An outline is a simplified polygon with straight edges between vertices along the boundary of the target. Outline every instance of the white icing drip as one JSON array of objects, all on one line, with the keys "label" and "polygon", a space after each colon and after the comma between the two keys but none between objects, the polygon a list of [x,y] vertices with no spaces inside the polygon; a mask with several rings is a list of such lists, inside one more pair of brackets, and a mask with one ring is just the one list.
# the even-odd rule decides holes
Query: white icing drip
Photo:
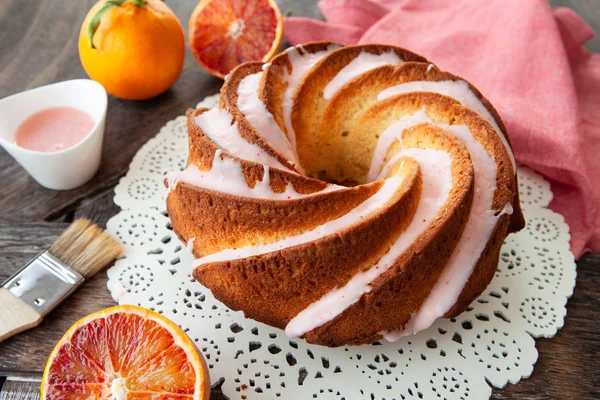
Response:
[{"label": "white icing drip", "polygon": [[390,64],[393,65],[400,64],[404,61],[393,51],[391,51],[378,55],[363,51],[358,56],[340,70],[336,76],[328,83],[324,89],[323,96],[325,100],[329,100],[347,83],[354,78],[366,72],[375,68]]},{"label": "white icing drip", "polygon": [[251,246],[237,249],[227,249],[195,260],[194,267],[213,262],[242,259],[272,252],[296,246],[311,242],[323,237],[336,234],[354,225],[362,219],[368,218],[372,215],[378,213],[383,205],[387,202],[401,186],[403,181],[402,177],[394,176],[386,180],[382,186],[376,193],[344,215],[334,220],[329,221],[312,230],[268,244]]},{"label": "white icing drip", "polygon": [[[369,180],[373,179],[378,172],[391,144],[400,138],[403,130],[420,123],[428,123],[439,127],[455,135],[467,148],[471,156],[474,170],[475,192],[468,220],[462,235],[440,277],[427,299],[403,331],[381,333],[387,339],[396,339],[402,336],[420,331],[427,328],[438,318],[444,315],[455,303],[472,273],[474,268],[484,249],[502,212],[497,216],[492,208],[494,196],[496,189],[497,167],[495,162],[480,143],[474,138],[469,128],[465,125],[455,125],[437,124],[428,117],[423,109],[410,116],[407,116],[391,125],[381,135],[378,142],[369,173]],[[502,211],[507,213],[512,212],[510,204]],[[387,167],[380,173],[385,175]],[[395,156],[390,162],[394,162]]]},{"label": "white icing drip", "polygon": [[226,110],[221,110],[217,108],[213,108],[195,117],[196,123],[213,142],[225,151],[242,159],[249,160],[276,168],[290,171],[274,157],[258,146],[247,141],[241,136],[237,126],[237,122],[231,125],[232,117]]},{"label": "white icing drip", "polygon": [[186,250],[190,253],[188,254],[193,254],[193,247],[195,240],[195,238],[190,238],[187,243],[186,248]]},{"label": "white icing drip", "polygon": [[[289,61],[292,67],[291,73],[287,74],[285,78],[287,85],[283,95],[282,106],[283,118],[287,136],[294,149],[296,148],[296,136],[292,125],[291,118],[293,103],[293,95],[297,87],[305,76],[315,64],[329,53],[339,48],[339,46],[331,44],[324,50],[312,53],[306,52],[301,45],[287,49],[286,52]],[[302,50],[302,55],[299,50]]]},{"label": "white icing drip", "polygon": [[464,106],[472,110],[488,121],[502,141],[509,155],[513,168],[514,173],[516,174],[516,164],[512,150],[506,138],[495,119],[479,98],[473,92],[466,81],[448,81],[435,82],[425,81],[417,81],[409,82],[390,87],[379,93],[377,100],[380,101],[396,95],[413,92],[432,92],[448,96],[456,100]]},{"label": "white icing drip", "polygon": [[429,72],[436,66],[432,63],[430,63],[427,68],[426,71],[427,72]]},{"label": "white icing drip", "polygon": [[[399,330],[395,331],[383,331],[378,333],[386,340],[390,342],[394,342],[407,335],[404,330]],[[414,316],[416,314],[412,314],[411,317],[411,321]]]},{"label": "white icing drip", "polygon": [[484,250],[499,218],[492,208],[496,189],[497,169],[495,162],[489,155],[481,143],[474,138],[469,128],[465,125],[438,125],[445,130],[454,134],[467,147],[473,163],[475,188],[474,197],[469,216],[463,232],[452,254],[440,276],[427,298],[418,311],[402,331],[382,333],[386,339],[391,340],[427,329],[438,318],[443,316],[456,302],[472,273],[476,264]]},{"label": "white icing drip", "polygon": [[299,165],[298,161],[293,148],[285,135],[281,130],[264,104],[258,97],[258,93],[260,81],[263,72],[259,72],[254,74],[248,75],[241,80],[238,89],[238,100],[237,105],[240,111],[253,128],[281,155],[295,164]]},{"label": "white icing drip", "polygon": [[369,270],[355,274],[344,287],[334,289],[299,313],[287,325],[285,331],[288,337],[298,337],[313,329],[322,325],[336,317],[353,304],[357,302],[364,293],[368,293],[371,289],[370,284],[379,276],[393,266],[398,257],[405,252],[430,225],[446,202],[452,187],[451,165],[452,161],[447,152],[437,150],[409,148],[399,152],[389,164],[393,165],[399,157],[410,157],[418,161],[421,169],[423,186],[420,201],[414,216],[406,230],[400,234],[388,252],[374,265]]},{"label": "white icing drip", "polygon": [[269,167],[265,165],[263,179],[255,184],[254,188],[250,188],[245,180],[242,168],[239,162],[229,158],[221,158],[222,150],[217,150],[215,154],[213,163],[211,169],[207,171],[202,171],[192,164],[182,171],[175,172],[171,172],[166,175],[169,191],[174,190],[178,182],[184,182],[194,186],[216,191],[226,194],[251,198],[256,198],[272,200],[289,200],[312,196],[338,190],[344,189],[344,187],[335,185],[330,185],[321,191],[309,194],[301,194],[296,191],[292,184],[288,183],[285,191],[280,193],[275,192],[271,189],[270,180]]},{"label": "white icing drip", "polygon": [[512,215],[514,211],[514,209],[511,203],[507,203],[504,207],[500,212],[497,217],[499,218],[504,215]]}]

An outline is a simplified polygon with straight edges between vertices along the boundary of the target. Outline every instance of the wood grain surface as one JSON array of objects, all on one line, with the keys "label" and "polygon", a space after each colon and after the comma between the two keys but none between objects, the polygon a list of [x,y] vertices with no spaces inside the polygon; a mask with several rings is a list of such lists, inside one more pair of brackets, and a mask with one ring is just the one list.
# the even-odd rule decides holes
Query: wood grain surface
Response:
[{"label": "wood grain surface", "polygon": [[[88,217],[102,225],[119,210],[112,201],[114,187],[127,168],[136,151],[166,123],[206,96],[217,92],[222,82],[206,74],[198,67],[188,50],[182,75],[172,89],[155,99],[141,102],[129,102],[110,97],[102,167],[94,179],[83,187],[67,192],[49,191],[38,186],[12,158],[0,149],[0,276],[0,282],[53,242],[61,231],[76,217]],[[77,39],[81,21],[96,0],[0,0],[0,98],[34,87],[63,80],[85,77],[77,52]],[[539,359],[530,378],[500,390],[494,390],[493,399],[600,399],[600,255],[588,255],[579,260],[577,284],[574,296],[569,302],[565,326],[554,338],[537,340]],[[0,344],[0,376],[11,371],[41,372],[48,356],[55,343],[74,322],[86,314],[114,305],[106,288],[106,274],[102,271],[57,309],[36,329],[18,335]],[[569,6],[577,10],[596,30],[600,32],[600,0],[549,0],[553,6]],[[278,0],[282,11],[291,10],[296,15],[320,18],[315,0]],[[187,29],[187,20],[197,0],[166,0]],[[19,394],[1,398],[35,399],[25,393],[28,388],[37,389],[37,383],[10,383]],[[600,37],[587,44],[590,49],[600,52]],[[222,398],[215,389],[212,400]]]}]

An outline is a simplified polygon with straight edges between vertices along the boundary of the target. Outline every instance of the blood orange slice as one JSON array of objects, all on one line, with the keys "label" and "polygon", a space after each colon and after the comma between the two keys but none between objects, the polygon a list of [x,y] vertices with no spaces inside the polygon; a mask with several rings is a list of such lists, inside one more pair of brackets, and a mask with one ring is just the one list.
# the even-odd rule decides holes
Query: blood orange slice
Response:
[{"label": "blood orange slice", "polygon": [[283,30],[281,14],[274,0],[202,0],[196,7],[191,16],[189,24],[189,38],[191,50],[198,63],[209,73],[222,78],[238,65],[248,61],[259,61],[268,62],[275,54],[280,44]]},{"label": "blood orange slice", "polygon": [[41,386],[41,400],[113,399],[118,400],[209,400],[210,384],[205,361],[192,342],[181,329],[158,313],[136,306],[117,306],[90,315],[77,322],[61,339],[51,354],[45,369]]}]

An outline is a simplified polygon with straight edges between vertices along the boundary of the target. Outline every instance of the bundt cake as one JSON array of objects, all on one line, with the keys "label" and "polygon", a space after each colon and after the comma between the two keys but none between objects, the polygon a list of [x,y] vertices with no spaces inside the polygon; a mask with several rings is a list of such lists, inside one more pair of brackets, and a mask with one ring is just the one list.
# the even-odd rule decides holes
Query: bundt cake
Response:
[{"label": "bundt cake", "polygon": [[487,287],[497,267],[500,247],[508,233],[523,229],[524,221],[519,204],[515,163],[504,124],[492,104],[474,87],[462,78],[440,70],[423,57],[398,47],[381,45],[342,46],[334,43],[320,42],[292,47],[267,63],[245,63],[224,79],[219,108],[188,110],[189,156],[186,170],[166,174],[167,206],[174,231],[185,243],[193,238],[194,277],[230,308],[243,311],[247,317],[285,330],[289,337],[305,337],[308,342],[329,346],[369,343],[384,338],[391,340],[428,328],[438,317],[452,317],[462,312]]}]

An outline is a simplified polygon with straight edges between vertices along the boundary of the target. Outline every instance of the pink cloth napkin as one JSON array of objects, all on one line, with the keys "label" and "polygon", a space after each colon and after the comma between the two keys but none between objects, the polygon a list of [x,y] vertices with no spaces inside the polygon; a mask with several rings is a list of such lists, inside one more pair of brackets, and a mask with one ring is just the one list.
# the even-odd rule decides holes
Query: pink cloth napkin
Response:
[{"label": "pink cloth napkin", "polygon": [[577,13],[567,8],[551,9],[546,0],[329,0],[322,0],[318,5],[327,22],[298,17],[286,18],[284,31],[289,41],[294,44],[310,41],[329,40],[345,44],[368,43],[382,43],[398,45],[417,52],[434,61],[439,68],[458,74],[473,83],[498,109],[507,127],[518,162],[534,169],[550,180],[554,196],[550,208],[563,215],[571,230],[571,248],[577,259],[586,251],[600,252],[600,212],[596,211],[600,203],[600,54],[592,54],[581,46],[595,34]]}]

